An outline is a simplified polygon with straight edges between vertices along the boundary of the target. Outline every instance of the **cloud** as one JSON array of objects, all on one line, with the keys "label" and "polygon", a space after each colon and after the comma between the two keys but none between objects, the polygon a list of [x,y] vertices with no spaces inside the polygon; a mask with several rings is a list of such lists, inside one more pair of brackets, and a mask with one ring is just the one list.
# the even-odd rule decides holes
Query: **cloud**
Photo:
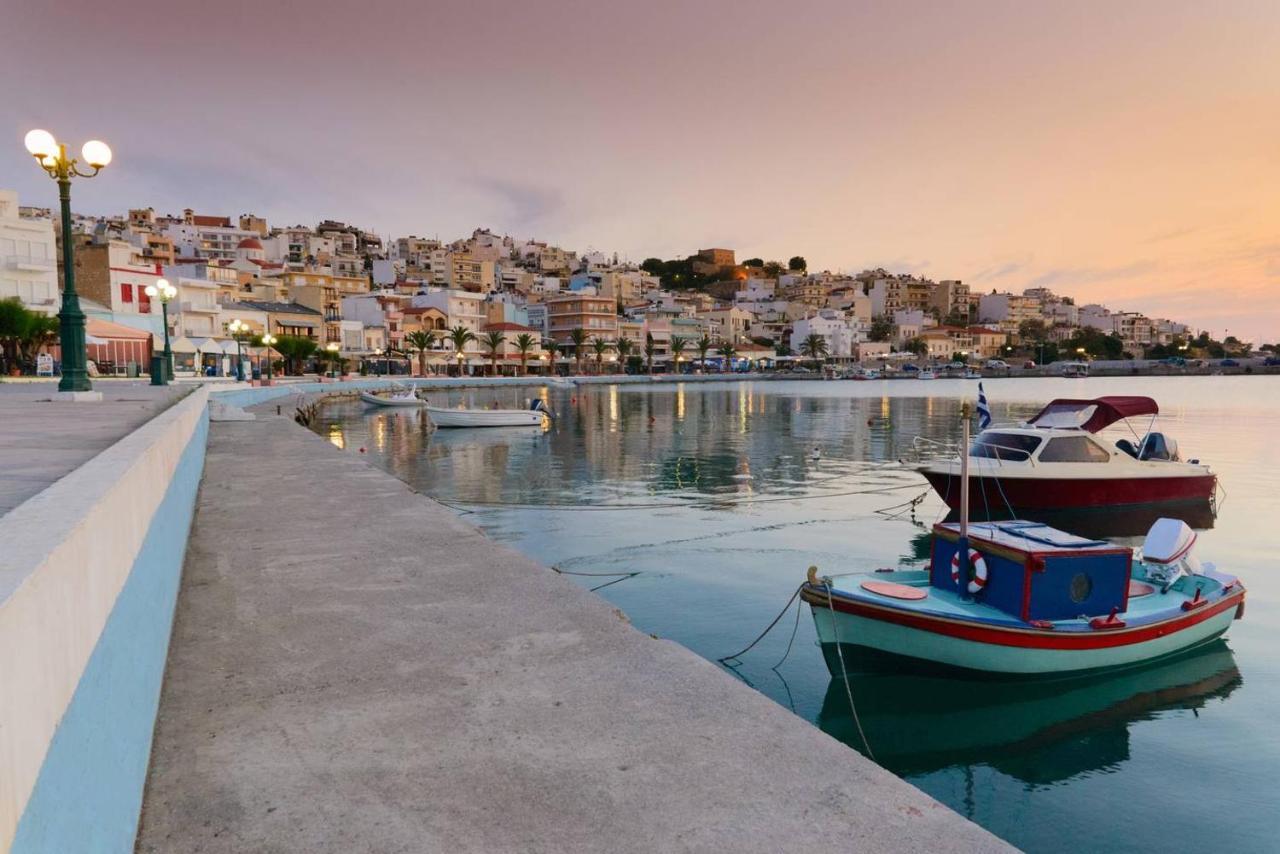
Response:
[{"label": "cloud", "polygon": [[478,177],[471,180],[471,185],[497,198],[502,211],[497,217],[500,228],[513,233],[529,233],[544,227],[567,209],[560,190],[508,178]]},{"label": "cloud", "polygon": [[981,270],[969,277],[971,281],[980,282],[1004,278],[1015,274],[1025,269],[1029,263],[1029,259],[1024,260],[1010,260]]},{"label": "cloud", "polygon": [[1029,282],[1028,287],[1047,287],[1076,285],[1140,277],[1159,270],[1159,263],[1148,259],[1124,265],[1108,267],[1083,267],[1050,269],[1038,275]]}]

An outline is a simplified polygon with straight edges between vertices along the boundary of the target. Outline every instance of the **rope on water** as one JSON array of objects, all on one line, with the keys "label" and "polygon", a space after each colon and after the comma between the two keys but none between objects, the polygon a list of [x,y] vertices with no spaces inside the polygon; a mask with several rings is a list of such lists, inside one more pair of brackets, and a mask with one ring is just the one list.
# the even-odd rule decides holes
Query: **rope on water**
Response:
[{"label": "rope on water", "polygon": [[857,713],[853,697],[841,646],[839,641],[837,621],[833,601],[833,583],[831,577],[824,577],[823,581],[826,590],[833,635],[842,676],[853,719],[859,734],[863,742],[868,758],[875,762],[875,759]]},{"label": "rope on water", "polygon": [[585,572],[565,570],[553,564],[550,568],[558,574],[587,577],[613,577],[617,576],[630,577],[638,576],[641,572],[637,571],[603,572]]},{"label": "rope on water", "polygon": [[760,642],[771,631],[787,612],[799,595],[804,584],[800,584],[794,591],[784,607],[757,638],[751,642],[748,646],[736,653],[717,659],[717,662],[722,664],[731,660],[737,660]]}]

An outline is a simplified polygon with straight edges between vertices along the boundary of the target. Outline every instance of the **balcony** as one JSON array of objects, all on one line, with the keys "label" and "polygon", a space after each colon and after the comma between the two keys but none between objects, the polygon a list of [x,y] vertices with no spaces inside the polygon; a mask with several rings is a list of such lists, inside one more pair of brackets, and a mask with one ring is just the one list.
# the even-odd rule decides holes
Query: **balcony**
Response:
[{"label": "balcony", "polygon": [[194,302],[184,301],[180,303],[180,310],[184,313],[217,313],[221,310],[217,303]]},{"label": "balcony", "polygon": [[56,264],[53,259],[26,255],[8,255],[5,259],[5,266],[11,269],[39,272],[51,272],[56,270]]}]

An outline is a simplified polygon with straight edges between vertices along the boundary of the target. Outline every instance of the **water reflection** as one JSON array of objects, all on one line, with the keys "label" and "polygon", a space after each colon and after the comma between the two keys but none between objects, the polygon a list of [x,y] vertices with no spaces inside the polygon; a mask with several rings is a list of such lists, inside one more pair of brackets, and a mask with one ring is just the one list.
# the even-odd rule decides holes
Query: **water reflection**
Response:
[{"label": "water reflection", "polygon": [[[1244,683],[1226,641],[1219,640],[1196,651],[1152,665],[1101,676],[1063,680],[975,682],[938,676],[863,671],[850,674],[850,686],[861,724],[877,761],[900,775],[911,775],[982,762],[1033,787],[1060,783],[1090,771],[1115,768],[1131,757],[1130,727],[1171,710],[1198,710],[1214,699],[1224,699]],[[862,749],[843,682],[834,677],[828,686],[817,723],[826,732],[857,749]]]},{"label": "water reflection", "polygon": [[[1019,515],[1024,519],[1041,522],[1062,530],[1097,539],[1114,540],[1136,546],[1160,517],[1180,518],[1193,528],[1201,531],[1214,528],[1215,518],[1214,505],[1208,501],[1186,501],[1155,503],[1117,508],[1024,511]],[[980,514],[973,516],[974,521],[1008,519],[1011,515],[998,513]],[[951,511],[945,521],[958,521],[958,512]]]}]

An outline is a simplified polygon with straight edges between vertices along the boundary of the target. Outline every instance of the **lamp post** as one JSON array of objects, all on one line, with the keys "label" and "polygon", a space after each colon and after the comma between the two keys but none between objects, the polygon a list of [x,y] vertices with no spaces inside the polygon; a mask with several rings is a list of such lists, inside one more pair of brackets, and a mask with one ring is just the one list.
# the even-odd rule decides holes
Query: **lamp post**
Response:
[{"label": "lamp post", "polygon": [[340,350],[340,345],[336,342],[331,342],[326,345],[326,351],[329,355],[331,378],[336,380],[338,376],[337,372],[338,354]]},{"label": "lamp post", "polygon": [[152,300],[158,299],[162,306],[162,320],[164,328],[164,346],[162,362],[158,363],[153,357],[151,371],[151,385],[161,386],[167,385],[173,376],[173,364],[167,310],[167,305],[177,294],[177,290],[165,279],[161,278],[155,283],[146,287],[145,292]]},{"label": "lamp post", "polygon": [[249,326],[239,319],[233,319],[227,328],[237,343],[237,357],[235,369],[237,383],[245,380],[242,355],[242,336],[249,331]]},{"label": "lamp post", "polygon": [[261,339],[262,343],[267,349],[267,359],[265,379],[268,386],[271,382],[272,376],[272,364],[271,349],[274,344],[278,342],[278,338],[268,332],[263,335]]},{"label": "lamp post", "polygon": [[382,373],[381,366],[383,350],[380,348],[375,348],[374,352],[375,358],[374,362],[375,376],[381,376]]},{"label": "lamp post", "polygon": [[457,361],[458,375],[461,379],[463,375],[463,362],[465,357],[462,351],[458,350],[455,355]]},{"label": "lamp post", "polygon": [[102,141],[92,140],[85,143],[81,152],[84,161],[93,172],[80,172],[78,159],[68,157],[65,144],[58,143],[51,133],[37,129],[25,134],[24,145],[46,172],[58,184],[61,214],[64,283],[61,309],[59,313],[60,327],[59,333],[62,363],[62,374],[59,384],[59,392],[88,392],[93,389],[87,373],[86,322],[75,287],[74,256],[71,228],[70,187],[72,177],[92,178],[112,160],[111,149]]}]

